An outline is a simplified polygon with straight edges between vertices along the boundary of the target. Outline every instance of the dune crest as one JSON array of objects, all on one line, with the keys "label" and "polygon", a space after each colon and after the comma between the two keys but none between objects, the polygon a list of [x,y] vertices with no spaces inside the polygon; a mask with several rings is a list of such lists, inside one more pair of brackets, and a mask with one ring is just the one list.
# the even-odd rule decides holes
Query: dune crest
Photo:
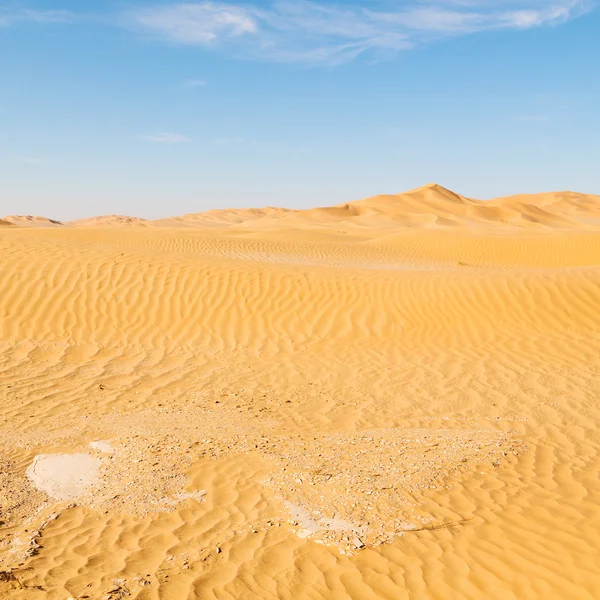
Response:
[{"label": "dune crest", "polygon": [[372,226],[383,227],[387,221],[388,227],[454,227],[462,225],[493,228],[502,231],[517,227],[522,230],[573,229],[592,229],[600,223],[600,196],[568,192],[520,195],[483,201],[462,196],[438,184],[429,184],[424,186],[395,195],[380,195],[335,206],[301,210],[271,207],[256,209],[222,209],[155,220],[150,220],[120,215],[107,215],[63,222],[41,217],[8,216],[3,220],[23,226],[65,225],[75,227],[149,226],[201,228],[226,226],[252,228],[289,227],[341,224],[364,227]]},{"label": "dune crest", "polygon": [[82,227],[93,226],[109,227],[113,226],[136,225],[146,223],[147,220],[136,217],[121,215],[104,215],[100,216],[70,221],[65,224],[72,226],[84,226]]},{"label": "dune crest", "polygon": [[11,215],[3,218],[3,221],[16,225],[30,227],[39,227],[58,226],[63,225],[63,223],[46,217],[27,215]]}]

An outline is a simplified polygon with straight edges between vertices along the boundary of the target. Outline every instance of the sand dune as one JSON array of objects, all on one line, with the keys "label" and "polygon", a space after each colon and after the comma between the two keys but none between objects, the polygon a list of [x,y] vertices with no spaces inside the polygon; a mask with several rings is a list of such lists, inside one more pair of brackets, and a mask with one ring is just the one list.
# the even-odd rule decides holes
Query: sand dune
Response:
[{"label": "sand dune", "polygon": [[[40,218],[6,218],[0,233],[0,570],[0,598],[127,598],[179,600],[183,598],[515,598],[600,598],[600,410],[598,406],[600,353],[600,197],[567,192],[476,201],[434,185],[403,193],[303,211],[271,208],[216,211],[152,221],[112,215],[63,224]],[[52,481],[52,469],[45,468],[42,487],[29,474],[49,460],[68,461],[78,456],[78,476]]]},{"label": "sand dune", "polygon": [[8,223],[25,227],[40,227],[59,226],[64,224],[62,222],[45,217],[28,215],[12,215],[10,216],[6,216],[3,220]]},{"label": "sand dune", "polygon": [[6,216],[3,220],[23,226],[37,226],[56,225],[80,227],[128,225],[166,227],[209,228],[236,227],[257,229],[282,228],[329,228],[335,224],[369,229],[372,235],[378,236],[386,225],[396,230],[400,227],[415,227],[436,226],[444,228],[466,225],[474,225],[514,233],[509,224],[522,230],[545,231],[552,229],[594,229],[600,222],[600,196],[566,192],[514,196],[487,201],[471,199],[455,193],[437,184],[432,184],[396,195],[382,195],[330,207],[302,210],[269,207],[258,209],[233,209],[215,210],[152,221],[123,215],[107,215],[66,222],[61,222],[43,217],[21,216]]},{"label": "sand dune", "polygon": [[129,225],[139,225],[143,224],[147,221],[141,218],[121,215],[103,215],[95,217],[81,219],[68,222],[67,225],[85,227],[96,226],[109,227]]}]

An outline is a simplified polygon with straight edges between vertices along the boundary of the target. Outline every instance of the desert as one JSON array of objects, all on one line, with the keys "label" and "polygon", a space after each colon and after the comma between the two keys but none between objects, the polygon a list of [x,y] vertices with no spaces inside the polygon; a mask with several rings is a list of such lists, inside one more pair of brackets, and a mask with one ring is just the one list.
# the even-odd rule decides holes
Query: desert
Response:
[{"label": "desert", "polygon": [[0,226],[0,597],[18,600],[119,599],[159,600],[206,599],[533,599],[600,598],[600,196],[563,192],[513,196],[481,202],[432,183],[414,190],[315,209],[225,209],[155,220],[112,215],[65,222],[46,216],[4,216]]}]

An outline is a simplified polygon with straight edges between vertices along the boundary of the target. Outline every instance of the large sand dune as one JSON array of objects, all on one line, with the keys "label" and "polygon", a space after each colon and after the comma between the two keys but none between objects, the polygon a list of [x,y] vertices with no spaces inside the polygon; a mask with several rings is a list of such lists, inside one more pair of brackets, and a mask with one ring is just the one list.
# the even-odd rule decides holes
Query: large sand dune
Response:
[{"label": "large sand dune", "polygon": [[[217,211],[154,221],[112,215],[68,223],[37,217],[4,217],[0,234],[0,599],[130,598],[178,600],[187,598],[534,599],[600,598],[600,197],[565,192],[476,201],[432,184],[413,191],[304,211],[273,208]],[[31,475],[43,466],[43,486]]]}]

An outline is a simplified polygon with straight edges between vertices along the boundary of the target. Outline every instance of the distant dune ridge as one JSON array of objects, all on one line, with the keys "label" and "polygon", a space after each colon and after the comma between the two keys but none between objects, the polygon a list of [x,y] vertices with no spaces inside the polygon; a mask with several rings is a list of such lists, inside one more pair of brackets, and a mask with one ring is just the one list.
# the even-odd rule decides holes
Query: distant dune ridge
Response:
[{"label": "distant dune ridge", "polygon": [[63,224],[74,226],[110,226],[133,225],[146,223],[146,220],[142,218],[119,215],[105,215],[101,216],[81,219],[68,222]]},{"label": "distant dune ridge", "polygon": [[140,597],[148,600],[239,599],[247,600],[478,598],[543,600],[600,599],[600,197],[569,192],[516,196],[481,202],[431,184],[412,191],[308,210],[276,208],[218,210],[151,221],[113,214],[63,223],[42,217],[5,217],[0,224],[0,598],[23,600]]},{"label": "distant dune ridge", "polygon": [[274,222],[297,221],[310,223],[361,220],[377,218],[390,221],[401,226],[455,226],[473,223],[490,226],[511,225],[524,227],[579,228],[583,229],[600,224],[600,196],[589,195],[571,192],[560,192],[511,196],[487,201],[471,199],[455,193],[437,184],[430,184],[419,188],[395,195],[382,195],[329,207],[301,210],[268,207],[260,209],[223,209],[150,221],[136,217],[117,215],[106,215],[62,222],[43,217],[23,216],[6,216],[4,220],[20,226],[72,226],[76,227],[138,225],[171,226],[217,226],[250,224],[254,226]]},{"label": "distant dune ridge", "polygon": [[12,215],[4,217],[4,221],[14,225],[33,227],[37,227],[60,226],[65,224],[62,222],[48,218],[39,216],[23,215]]}]

